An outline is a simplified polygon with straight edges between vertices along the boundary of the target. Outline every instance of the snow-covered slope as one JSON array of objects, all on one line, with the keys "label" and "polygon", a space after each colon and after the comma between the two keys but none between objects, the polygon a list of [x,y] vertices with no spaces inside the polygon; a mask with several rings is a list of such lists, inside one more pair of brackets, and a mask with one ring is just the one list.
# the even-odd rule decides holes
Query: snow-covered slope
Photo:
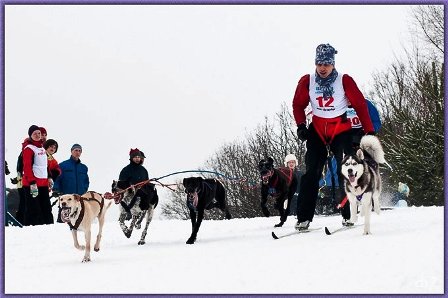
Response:
[{"label": "snow-covered slope", "polygon": [[[129,240],[122,233],[117,222],[111,218],[106,222],[100,253],[92,252],[92,263],[81,263],[83,252],[74,249],[68,225],[62,224],[20,228],[8,226],[5,230],[5,293],[10,294],[22,293],[47,294],[165,294],[195,293],[216,294],[270,294],[309,293],[330,294],[353,293],[359,294],[410,293],[443,293],[444,273],[444,207],[410,207],[384,211],[380,215],[372,214],[372,235],[362,236],[362,227],[328,236],[321,230],[275,240],[270,235],[278,218],[233,219],[229,221],[203,221],[196,244],[192,245],[185,244],[191,230],[191,222],[176,220],[154,220],[150,226],[146,246],[137,246],[141,231],[136,231]],[[311,227],[339,227],[342,219],[338,216],[325,217],[315,217]],[[275,229],[279,234],[292,231],[295,220],[291,215],[284,227]],[[97,223],[93,229],[96,236]]]}]

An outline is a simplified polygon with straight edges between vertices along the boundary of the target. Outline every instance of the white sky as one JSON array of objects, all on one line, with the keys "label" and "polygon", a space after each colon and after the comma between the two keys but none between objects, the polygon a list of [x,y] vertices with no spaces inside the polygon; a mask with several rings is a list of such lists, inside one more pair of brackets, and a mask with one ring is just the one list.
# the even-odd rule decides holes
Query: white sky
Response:
[{"label": "white sky", "polygon": [[[371,74],[386,67],[407,42],[410,5],[260,5],[256,6],[200,5],[175,6],[169,5],[5,5],[5,157],[12,171],[29,126],[33,124],[46,127],[50,138],[57,139],[60,147],[55,157],[59,162],[68,159],[72,143],[80,143],[84,149],[81,159],[89,168],[91,189],[103,193],[108,191],[112,180],[118,178],[119,171],[128,163],[128,149],[138,147],[148,157],[144,164],[153,178],[178,171],[197,169],[223,144],[239,138],[279,110],[282,102],[291,103],[298,79],[304,74],[314,71],[315,47],[321,43],[330,43],[337,49],[336,66],[339,72],[351,74],[363,92],[367,92],[372,84]],[[170,184],[175,177],[163,181]]]},{"label": "white sky", "polygon": [[[67,224],[25,227],[6,227],[5,232],[5,294],[12,294],[181,294],[302,294],[434,294],[444,294],[444,207],[412,207],[395,209],[371,215],[371,235],[364,236],[362,227],[326,236],[322,230],[273,240],[270,235],[274,224],[278,223],[280,217],[203,221],[195,245],[184,244],[191,232],[190,221],[172,220],[153,220],[149,227],[145,246],[137,245],[142,231],[136,229],[129,240],[124,236],[115,217],[106,215],[100,252],[91,252],[91,263],[81,263],[84,253],[74,248],[70,231]],[[327,226],[332,230],[341,226],[341,216],[315,216],[310,228]],[[279,236],[294,230],[295,218],[291,215],[283,227],[274,229]],[[96,237],[98,226],[95,222],[92,229],[92,239]],[[83,233],[78,232],[79,244],[85,244]],[[110,209],[117,208],[114,204]]]}]

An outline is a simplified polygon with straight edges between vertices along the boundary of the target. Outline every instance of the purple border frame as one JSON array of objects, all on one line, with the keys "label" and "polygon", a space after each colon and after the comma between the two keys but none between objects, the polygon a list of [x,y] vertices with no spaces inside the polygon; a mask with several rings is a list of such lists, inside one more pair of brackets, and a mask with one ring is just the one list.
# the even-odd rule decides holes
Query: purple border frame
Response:
[{"label": "purple border frame", "polygon": [[[267,4],[282,5],[292,5],[305,4],[310,5],[341,4],[345,5],[352,4],[387,4],[391,5],[410,4],[423,4],[427,5],[432,4],[443,4],[445,9],[444,13],[445,27],[446,29],[447,17],[448,0],[436,1],[417,0],[409,1],[400,0],[396,1],[390,0],[379,0],[375,1],[367,0],[339,0],[331,1],[327,0],[323,1],[291,0],[211,0],[207,1],[203,0],[142,0],[138,1],[134,0],[70,0],[66,1],[60,0],[0,0],[0,27],[1,39],[0,46],[1,63],[0,80],[0,91],[1,95],[0,106],[1,116],[0,129],[1,133],[0,154],[1,158],[0,162],[0,169],[4,174],[4,164],[1,160],[5,160],[5,50],[5,5],[28,5],[32,4],[39,5],[69,5],[74,4],[91,5],[89,4],[102,5],[263,5]],[[110,294],[80,295],[75,294],[69,295],[44,295],[40,294],[32,295],[6,295],[5,291],[4,270],[0,270],[1,285],[0,297],[14,296],[15,297],[47,297],[51,296],[66,297],[81,297],[85,296],[106,297],[178,297],[196,296],[205,297],[223,297],[227,296],[238,297],[296,297],[301,296],[328,297],[329,295],[266,295],[255,295],[251,294],[245,295],[232,294],[212,295],[192,295],[188,294],[180,295],[155,295],[145,294],[137,295],[114,295]],[[2,216],[2,222],[5,222],[4,204],[5,198],[5,180],[0,178],[1,195],[2,201],[0,205],[0,212]],[[1,247],[1,267],[4,268],[5,248],[4,229],[2,229],[0,235]],[[446,227],[446,221],[448,213],[445,207],[444,214],[444,246],[446,249],[448,243]],[[446,159],[448,141],[445,137],[445,153],[444,170],[445,178],[448,171],[448,165]],[[448,131],[447,124],[447,111],[448,105],[445,99],[445,122],[444,133],[446,137]],[[392,295],[394,296],[409,297],[413,296],[436,297],[440,297],[442,295]],[[447,271],[446,250],[444,250],[444,273],[445,279]],[[353,297],[366,297],[389,296],[389,295],[348,295]],[[445,206],[448,193],[447,184],[445,179],[445,187],[444,191],[445,199]],[[447,73],[445,70],[445,96],[447,93]],[[448,39],[448,35],[445,30],[444,34],[445,46]],[[447,284],[445,281],[444,286],[444,293],[447,293]],[[347,295],[331,295],[337,297],[346,297]],[[445,51],[444,58],[446,62],[448,55]]]}]

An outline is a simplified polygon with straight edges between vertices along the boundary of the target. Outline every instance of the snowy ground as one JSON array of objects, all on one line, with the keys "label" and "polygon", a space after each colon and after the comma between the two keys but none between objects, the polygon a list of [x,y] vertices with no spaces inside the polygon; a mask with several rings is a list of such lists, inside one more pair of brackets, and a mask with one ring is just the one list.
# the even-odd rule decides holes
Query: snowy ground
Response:
[{"label": "snowy ground", "polygon": [[[155,220],[151,223],[146,246],[137,246],[140,230],[129,239],[125,238],[113,217],[106,222],[100,253],[92,252],[92,263],[80,263],[84,252],[74,249],[68,226],[64,224],[20,228],[8,226],[5,230],[5,294],[195,294],[301,294],[305,293],[328,294],[442,294],[444,290],[444,207],[410,207],[384,211],[379,215],[372,215],[372,235],[362,236],[362,227],[328,236],[322,230],[275,240],[270,235],[278,218],[233,219],[229,221],[204,221],[195,245],[184,244],[190,233],[190,222],[178,220]],[[340,216],[315,217],[312,227],[339,227]],[[290,216],[284,227],[275,229],[278,234],[292,231],[295,220]],[[96,236],[97,223],[93,229]]]}]

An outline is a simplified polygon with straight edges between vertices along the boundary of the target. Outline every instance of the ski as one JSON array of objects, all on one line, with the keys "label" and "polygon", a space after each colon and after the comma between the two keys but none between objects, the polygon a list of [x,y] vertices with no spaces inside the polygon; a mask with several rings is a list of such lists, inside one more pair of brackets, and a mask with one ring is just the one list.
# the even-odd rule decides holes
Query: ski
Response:
[{"label": "ski", "polygon": [[358,225],[347,226],[343,226],[332,231],[330,231],[326,226],[325,229],[325,234],[327,235],[331,235],[335,233],[347,230],[361,226],[362,226],[362,224],[358,224]]},{"label": "ski", "polygon": [[323,227],[320,227],[316,228],[311,228],[304,230],[295,230],[295,231],[280,235],[275,234],[274,231],[271,234],[274,239],[278,239],[294,235],[298,234],[307,233],[314,231],[321,230],[322,228]]}]

